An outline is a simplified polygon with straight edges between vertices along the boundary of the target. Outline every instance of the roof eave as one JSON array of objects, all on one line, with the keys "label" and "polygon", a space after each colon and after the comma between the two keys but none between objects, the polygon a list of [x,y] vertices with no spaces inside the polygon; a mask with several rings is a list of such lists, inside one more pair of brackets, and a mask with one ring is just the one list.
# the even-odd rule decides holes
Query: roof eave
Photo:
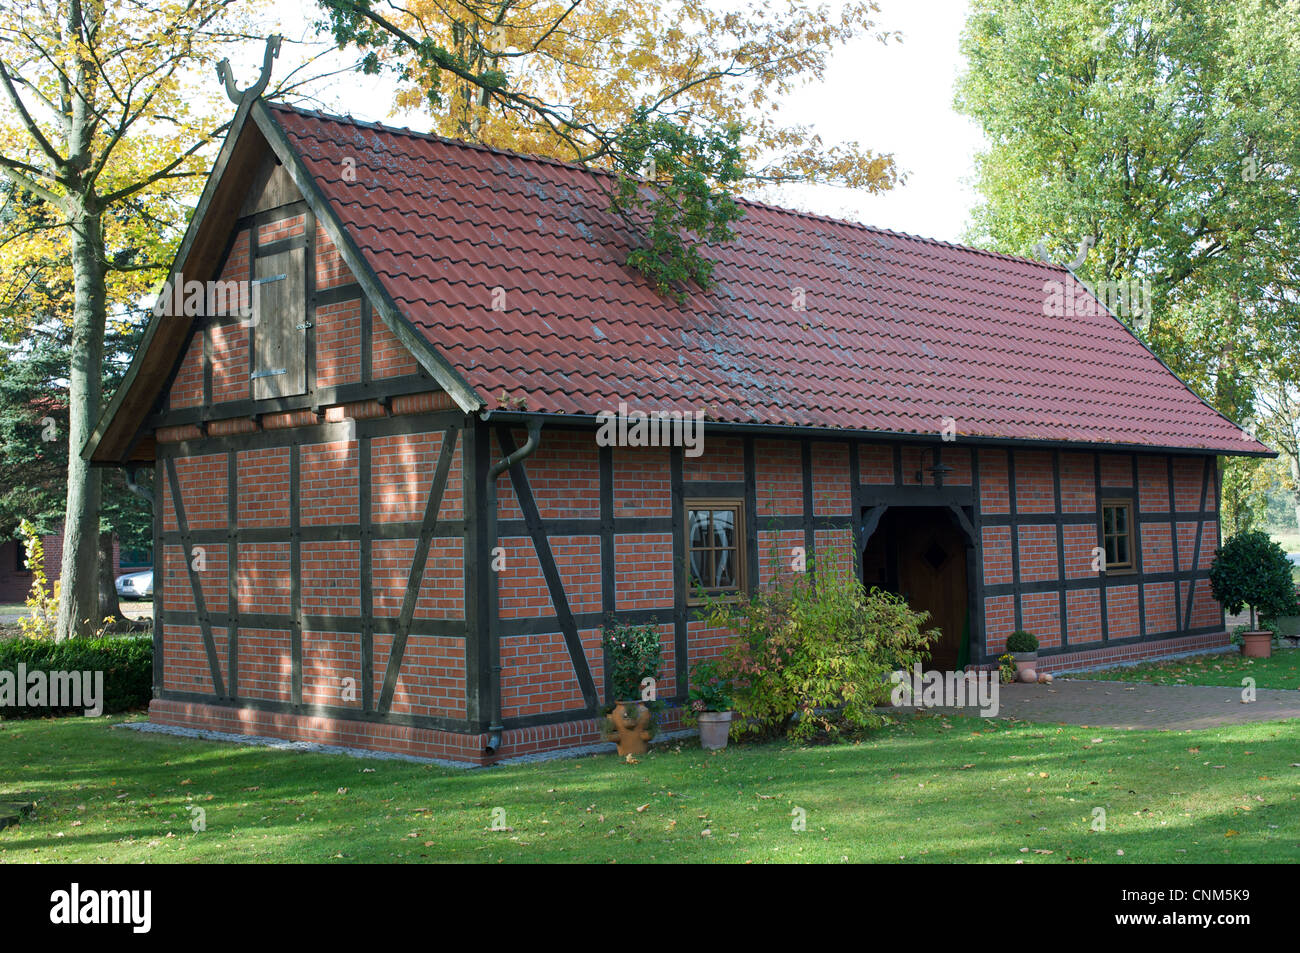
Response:
[{"label": "roof eave", "polygon": [[[852,439],[882,442],[904,442],[931,445],[938,443],[987,447],[1012,446],[1027,449],[1051,450],[1056,449],[1079,452],[1096,451],[1174,455],[1225,456],[1276,458],[1279,453],[1254,440],[1257,449],[1229,449],[1208,447],[1058,440],[977,435],[957,435],[954,440],[946,441],[938,434],[797,425],[736,422],[705,420],[705,429],[726,433],[749,433],[783,437],[806,437],[820,439]],[[497,410],[484,410],[480,415],[482,420],[504,423],[522,423],[541,419],[544,423],[590,427],[600,426],[601,420],[597,414],[574,414]]]}]

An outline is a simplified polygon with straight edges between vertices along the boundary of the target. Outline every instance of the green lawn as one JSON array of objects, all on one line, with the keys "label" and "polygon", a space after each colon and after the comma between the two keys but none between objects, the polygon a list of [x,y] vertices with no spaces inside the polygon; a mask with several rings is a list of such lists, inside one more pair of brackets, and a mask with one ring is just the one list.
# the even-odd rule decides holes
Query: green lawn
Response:
[{"label": "green lawn", "polygon": [[[587,861],[796,862],[1300,862],[1300,721],[1191,732],[1141,732],[922,716],[872,734],[859,743],[830,746],[745,745],[709,755],[692,743],[656,750],[632,765],[610,755],[484,770],[464,770],[199,742],[108,727],[111,718],[0,722],[0,790],[40,795],[36,816],[0,833],[0,862],[188,861],[197,862]],[[191,807],[206,811],[206,831],[191,831]],[[1106,809],[1106,832],[1090,830],[1096,807]],[[792,830],[796,807],[806,813],[806,831]],[[506,830],[492,831],[494,809],[500,809]]]},{"label": "green lawn", "polygon": [[1300,689],[1300,649],[1274,647],[1272,656],[1267,659],[1249,659],[1236,652],[1141,664],[1136,666],[1069,675],[1068,677],[1113,681],[1141,682],[1164,685],[1190,684],[1240,687],[1244,677],[1255,678],[1256,688],[1287,689]]}]

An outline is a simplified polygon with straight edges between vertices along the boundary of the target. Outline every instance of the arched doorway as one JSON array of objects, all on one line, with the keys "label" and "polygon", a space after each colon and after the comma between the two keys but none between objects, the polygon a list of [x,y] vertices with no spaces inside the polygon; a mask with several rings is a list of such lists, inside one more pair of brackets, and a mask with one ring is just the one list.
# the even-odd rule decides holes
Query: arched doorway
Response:
[{"label": "arched doorway", "polygon": [[970,662],[969,642],[970,624],[967,564],[969,539],[948,507],[926,507],[891,507],[883,512],[867,540],[862,562],[864,584],[901,595],[912,608],[930,613],[929,625],[940,630],[941,636],[932,646],[931,668],[950,671]]}]

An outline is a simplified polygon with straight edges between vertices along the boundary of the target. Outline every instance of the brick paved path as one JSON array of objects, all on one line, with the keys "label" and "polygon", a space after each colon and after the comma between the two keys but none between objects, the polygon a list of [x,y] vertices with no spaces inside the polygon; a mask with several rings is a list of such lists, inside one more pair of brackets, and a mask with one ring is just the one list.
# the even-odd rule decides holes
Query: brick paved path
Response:
[{"label": "brick paved path", "polygon": [[1220,725],[1300,718],[1300,690],[1258,689],[1255,702],[1242,704],[1240,688],[1200,686],[1165,686],[1082,680],[1057,679],[1052,685],[1014,683],[1000,686],[1000,709],[997,717],[1013,717],[1036,722],[1059,722],[1089,726],[1152,729],[1201,729]]}]

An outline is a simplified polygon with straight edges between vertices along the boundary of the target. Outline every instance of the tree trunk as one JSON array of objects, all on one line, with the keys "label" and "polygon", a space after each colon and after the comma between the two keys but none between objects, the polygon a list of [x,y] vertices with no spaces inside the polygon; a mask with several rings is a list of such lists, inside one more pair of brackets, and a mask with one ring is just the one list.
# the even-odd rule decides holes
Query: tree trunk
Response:
[{"label": "tree trunk", "polygon": [[67,487],[58,620],[55,634],[59,640],[92,633],[100,622],[97,562],[102,475],[82,457],[82,450],[94,426],[100,406],[105,325],[105,283],[102,223],[98,212],[87,209],[83,203],[72,223],[72,263],[74,282],[74,301],[71,356],[69,374],[69,435]]},{"label": "tree trunk", "polygon": [[1300,527],[1300,458],[1284,449],[1283,453],[1287,456],[1292,480],[1291,494],[1293,502],[1293,507],[1296,517],[1298,530]]},{"label": "tree trunk", "polygon": [[101,620],[111,618],[120,621],[124,620],[115,585],[114,566],[114,534],[110,531],[101,531],[98,537],[99,587],[99,612]]}]

